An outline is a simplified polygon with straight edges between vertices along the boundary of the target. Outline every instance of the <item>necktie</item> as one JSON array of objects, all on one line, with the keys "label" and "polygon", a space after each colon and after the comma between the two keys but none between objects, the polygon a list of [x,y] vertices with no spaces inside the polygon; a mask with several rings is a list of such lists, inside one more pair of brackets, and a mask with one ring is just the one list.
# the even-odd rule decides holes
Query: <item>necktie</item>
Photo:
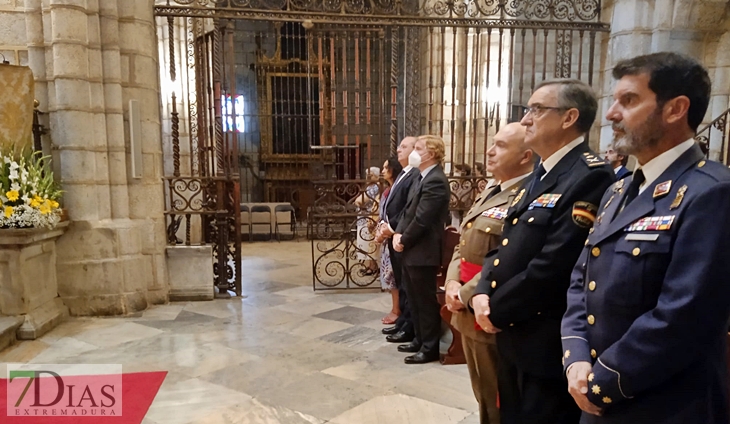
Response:
[{"label": "necktie", "polygon": [[497,185],[488,195],[486,198],[487,201],[501,192],[501,185]]},{"label": "necktie", "polygon": [[546,171],[542,163],[537,168],[533,173],[533,179],[530,187],[529,194],[532,194],[533,191],[541,179],[546,173]]},{"label": "necktie", "polygon": [[639,192],[639,188],[641,184],[645,181],[645,177],[642,170],[638,169],[633,175],[633,178],[627,189],[626,197],[623,204],[618,213],[620,214],[623,209],[627,206],[638,196]]}]

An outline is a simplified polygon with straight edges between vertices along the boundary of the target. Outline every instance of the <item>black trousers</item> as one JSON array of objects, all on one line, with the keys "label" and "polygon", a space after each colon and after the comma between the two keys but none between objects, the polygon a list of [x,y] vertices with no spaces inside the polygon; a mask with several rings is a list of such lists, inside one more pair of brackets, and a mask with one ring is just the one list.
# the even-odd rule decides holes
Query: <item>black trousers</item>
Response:
[{"label": "black trousers", "polygon": [[441,324],[440,307],[436,295],[436,279],[438,266],[403,266],[403,281],[408,296],[415,333],[415,341],[421,344],[420,352],[430,356],[438,356]]},{"label": "black trousers", "polygon": [[394,250],[392,246],[392,239],[389,239],[388,243],[388,247],[390,255],[391,263],[397,288],[399,292],[399,308],[401,313],[394,324],[399,329],[397,330],[405,332],[409,337],[414,335],[414,327],[407,294],[403,282],[402,259],[402,253]]},{"label": "black trousers", "polygon": [[547,378],[523,372],[508,358],[501,355],[498,367],[498,382],[501,424],[579,424],[581,412],[567,390],[567,382],[565,378]]}]

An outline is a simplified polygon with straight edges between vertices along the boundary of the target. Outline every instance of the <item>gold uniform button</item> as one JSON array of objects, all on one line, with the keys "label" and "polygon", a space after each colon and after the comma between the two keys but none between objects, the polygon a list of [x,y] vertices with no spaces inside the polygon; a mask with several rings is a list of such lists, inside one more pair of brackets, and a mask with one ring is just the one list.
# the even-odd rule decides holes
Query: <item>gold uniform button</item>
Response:
[{"label": "gold uniform button", "polygon": [[493,264],[495,267],[499,265],[500,261],[499,259],[495,259],[493,263]]},{"label": "gold uniform button", "polygon": [[461,258],[461,262],[464,263],[462,262],[466,262],[465,258]]},{"label": "gold uniform button", "polygon": [[505,246],[507,246],[509,242],[510,241],[506,238],[502,241],[502,245]]},{"label": "gold uniform button", "polygon": [[590,352],[591,357],[595,359],[597,357],[597,353],[595,349],[591,349]]},{"label": "gold uniform button", "polygon": [[462,239],[461,244],[463,247],[466,243],[466,241],[464,240],[463,241]]},{"label": "gold uniform button", "polygon": [[707,163],[705,162],[707,161],[703,160],[698,163],[698,167],[700,167],[700,168],[704,166]]},{"label": "gold uniform button", "polygon": [[528,219],[528,223],[529,221],[530,223],[534,221],[534,217],[532,217]]},{"label": "gold uniform button", "polygon": [[637,248],[634,248],[632,252],[633,256],[638,256],[641,252],[640,248],[636,247]]},{"label": "gold uniform button", "polygon": [[509,326],[512,327],[514,326],[514,323],[510,323]]},{"label": "gold uniform button", "polygon": [[489,233],[491,230],[490,226],[489,228],[488,226],[484,231],[487,233]]},{"label": "gold uniform button", "polygon": [[518,221],[518,218],[514,218],[512,222],[512,225],[516,225]]},{"label": "gold uniform button", "polygon": [[473,223],[469,222],[466,227],[469,229],[472,228],[472,224]]},{"label": "gold uniform button", "polygon": [[587,317],[587,321],[590,325],[594,325],[595,321],[595,317],[592,315],[588,315]]},{"label": "gold uniform button", "polygon": [[594,281],[590,281],[588,287],[590,291],[594,291],[596,287],[596,282]]},{"label": "gold uniform button", "polygon": [[497,283],[496,281],[492,281],[491,284],[491,286],[493,289],[497,287]]},{"label": "gold uniform button", "polygon": [[600,248],[596,247],[594,247],[591,251],[592,255],[595,257],[601,256],[600,255]]}]

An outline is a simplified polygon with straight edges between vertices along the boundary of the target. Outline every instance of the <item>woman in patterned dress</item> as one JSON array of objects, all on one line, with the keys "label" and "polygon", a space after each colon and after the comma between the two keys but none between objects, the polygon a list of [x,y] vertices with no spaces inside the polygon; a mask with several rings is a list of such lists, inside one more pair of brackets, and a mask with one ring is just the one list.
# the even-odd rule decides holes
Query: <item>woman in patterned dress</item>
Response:
[{"label": "woman in patterned dress", "polygon": [[[395,279],[392,266],[390,259],[390,253],[388,247],[388,239],[380,247],[381,254],[380,257],[380,272],[381,290],[390,292],[392,297],[392,308],[390,313],[382,320],[383,324],[394,324],[400,314],[398,290],[395,284]],[[390,190],[401,171],[402,167],[398,161],[397,157],[394,156],[385,161],[383,165],[382,174],[383,178],[388,182],[389,186],[382,194],[379,209],[380,222],[385,218],[385,206]]]}]

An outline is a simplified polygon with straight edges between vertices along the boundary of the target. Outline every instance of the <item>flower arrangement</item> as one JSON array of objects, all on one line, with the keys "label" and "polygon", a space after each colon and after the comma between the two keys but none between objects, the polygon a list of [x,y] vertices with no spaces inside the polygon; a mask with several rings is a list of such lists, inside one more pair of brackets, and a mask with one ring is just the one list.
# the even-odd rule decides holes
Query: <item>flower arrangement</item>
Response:
[{"label": "flower arrangement", "polygon": [[11,153],[0,153],[0,228],[37,228],[44,227],[50,229],[56,226],[61,219],[61,212],[57,200],[61,197],[61,192],[54,181],[52,172],[43,163],[43,159],[38,153],[27,155],[21,155],[16,160]]}]

